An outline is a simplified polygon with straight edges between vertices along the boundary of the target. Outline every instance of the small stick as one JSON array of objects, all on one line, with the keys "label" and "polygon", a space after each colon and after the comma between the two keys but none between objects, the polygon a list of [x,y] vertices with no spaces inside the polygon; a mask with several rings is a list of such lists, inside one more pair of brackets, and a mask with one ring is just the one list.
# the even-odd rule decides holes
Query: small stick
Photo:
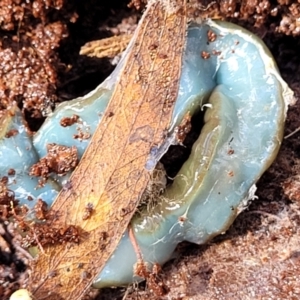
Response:
[{"label": "small stick", "polygon": [[141,251],[136,239],[131,225],[129,225],[128,228],[128,232],[129,238],[131,242],[135,252],[137,256],[138,261],[143,261],[143,259]]},{"label": "small stick", "polygon": [[300,125],[298,128],[283,138],[286,139],[287,139],[295,134],[299,131],[300,131]]}]

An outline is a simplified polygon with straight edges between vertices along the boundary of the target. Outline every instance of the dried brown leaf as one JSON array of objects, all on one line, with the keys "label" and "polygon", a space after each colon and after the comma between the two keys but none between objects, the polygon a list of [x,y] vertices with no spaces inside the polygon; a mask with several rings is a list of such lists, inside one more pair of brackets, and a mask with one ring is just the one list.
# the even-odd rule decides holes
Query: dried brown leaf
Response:
[{"label": "dried brown leaf", "polygon": [[[118,244],[132,217],[149,180],[149,172],[144,168],[151,147],[159,145],[163,142],[163,132],[169,128],[173,107],[178,91],[182,56],[186,31],[186,0],[174,0],[174,6],[181,9],[167,13],[160,0],[150,3],[140,23],[134,42],[111,100],[101,122],[94,135],[91,142],[80,163],[71,178],[70,188],[62,190],[52,207],[53,226],[60,225],[64,228],[71,225],[82,228],[79,243],[58,244],[44,247],[44,252],[34,261],[29,286],[37,299],[81,299]],[[85,218],[87,202],[94,208],[89,218]]]}]

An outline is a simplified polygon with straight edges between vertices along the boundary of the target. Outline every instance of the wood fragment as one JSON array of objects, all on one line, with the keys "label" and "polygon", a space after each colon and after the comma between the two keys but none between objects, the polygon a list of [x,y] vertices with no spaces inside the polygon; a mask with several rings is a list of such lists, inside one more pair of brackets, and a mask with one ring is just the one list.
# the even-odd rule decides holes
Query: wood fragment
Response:
[{"label": "wood fragment", "polygon": [[80,55],[86,55],[90,57],[104,58],[105,57],[112,58],[121,53],[125,50],[129,43],[132,37],[133,36],[129,34],[125,34],[123,35],[110,37],[99,40],[91,41],[82,46],[80,50]]}]

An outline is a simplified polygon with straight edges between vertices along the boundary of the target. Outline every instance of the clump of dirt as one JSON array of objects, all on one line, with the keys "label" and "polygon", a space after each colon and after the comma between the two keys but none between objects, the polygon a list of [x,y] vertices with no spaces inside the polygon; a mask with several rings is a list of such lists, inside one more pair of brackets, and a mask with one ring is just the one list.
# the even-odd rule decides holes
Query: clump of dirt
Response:
[{"label": "clump of dirt", "polygon": [[0,282],[0,293],[1,299],[8,299],[12,292],[20,287],[20,283],[26,279],[26,275],[25,270],[28,263],[28,259],[30,259],[30,255],[24,250],[20,246],[20,237],[17,233],[12,223],[5,222],[0,217]]},{"label": "clump of dirt", "polygon": [[7,219],[11,216],[13,216],[12,209],[10,208],[15,207],[18,205],[18,201],[15,198],[14,192],[10,190],[7,184],[8,182],[8,178],[7,176],[3,176],[0,180],[0,218]]},{"label": "clump of dirt", "polygon": [[49,15],[63,8],[64,0],[54,1],[46,1],[38,0],[31,3],[25,1],[3,0],[0,10],[0,25],[2,29],[0,33],[1,38],[0,47],[0,109],[5,109],[12,101],[16,101],[21,109],[35,119],[39,119],[48,112],[57,100],[56,90],[57,80],[57,74],[60,62],[58,55],[56,51],[61,40],[67,36],[67,28],[65,22],[56,18],[49,19]]},{"label": "clump of dirt", "polygon": [[65,175],[76,167],[79,161],[77,152],[77,148],[75,146],[69,147],[53,143],[47,145],[47,155],[39,160],[36,164],[32,165],[28,175],[32,176],[41,177],[39,181],[39,187],[43,187],[49,177],[53,173],[59,176]]},{"label": "clump of dirt", "polygon": [[55,245],[53,244],[70,243],[78,243],[80,239],[80,229],[73,225],[63,227],[59,227],[53,226],[51,218],[46,220],[46,222],[40,223],[28,224],[28,226],[23,228],[24,232],[26,232],[26,236],[22,240],[22,247],[26,248],[34,246],[38,246],[40,248],[39,251],[43,251],[43,246],[50,244]]}]

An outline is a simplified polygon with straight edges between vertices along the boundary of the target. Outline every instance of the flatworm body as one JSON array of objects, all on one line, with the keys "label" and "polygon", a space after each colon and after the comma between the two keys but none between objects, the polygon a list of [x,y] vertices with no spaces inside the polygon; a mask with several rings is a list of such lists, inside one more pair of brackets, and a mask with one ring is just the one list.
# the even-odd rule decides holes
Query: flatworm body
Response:
[{"label": "flatworm body", "polygon": [[35,189],[38,185],[38,179],[29,176],[29,170],[31,166],[39,160],[37,153],[34,148],[31,137],[23,120],[22,115],[17,106],[14,106],[3,115],[0,119],[0,177],[6,176],[8,180],[7,187],[14,192],[16,200],[17,198],[21,204],[25,204],[31,209],[35,204],[37,199],[43,199],[50,206],[57,195],[60,188],[54,181],[50,180],[47,182],[43,188]]},{"label": "flatworm body", "polygon": [[[140,248],[143,259],[150,266],[155,263],[163,264],[170,258],[177,244],[182,241],[188,241],[199,244],[204,243],[218,234],[225,232],[238,214],[247,204],[248,200],[254,198],[255,183],[269,166],[276,156],[281,142],[287,103],[292,100],[292,94],[278,72],[271,55],[263,43],[249,32],[229,23],[208,21],[201,25],[191,25],[189,29],[180,84],[179,95],[175,105],[173,124],[188,111],[199,110],[203,104],[207,102],[204,124],[200,136],[193,146],[191,155],[182,167],[171,186],[166,189],[157,206],[151,211],[147,211],[134,217],[131,223],[137,243]],[[127,233],[125,234],[116,250],[95,282],[94,286],[99,288],[117,285],[124,285],[139,279],[134,273],[134,267],[137,262],[137,257]],[[214,42],[208,42],[208,34],[211,30],[218,36]],[[209,58],[203,58],[200,53],[206,53]]]},{"label": "flatworm body", "polygon": [[[170,144],[177,142],[174,136],[177,127],[187,113],[193,114],[201,109],[205,109],[204,124],[200,136],[193,146],[191,155],[182,167],[172,183],[156,201],[158,204],[150,210],[142,211],[132,219],[131,226],[145,262],[151,267],[154,263],[163,264],[169,259],[178,243],[182,241],[188,241],[199,244],[204,243],[218,234],[225,232],[238,214],[254,196],[256,182],[276,157],[282,138],[287,106],[293,99],[292,93],[280,76],[273,59],[263,42],[249,32],[233,24],[208,20],[201,24],[193,24],[189,26],[183,62],[179,92],[175,105],[171,127],[165,145],[149,154],[149,159],[145,167],[151,169],[155,166]],[[95,131],[112,93],[114,84],[122,66],[122,61],[114,73],[94,91],[86,96],[61,105],[47,120],[32,141],[25,131],[20,131],[23,127],[21,117],[17,111],[11,118],[9,127],[3,129],[0,143],[0,172],[3,177],[12,163],[3,159],[8,156],[7,148],[14,149],[17,174],[15,180],[11,182],[11,188],[16,194],[21,203],[29,205],[27,198],[29,193],[35,199],[41,198],[49,203],[54,200],[58,187],[50,180],[42,190],[36,190],[37,180],[28,178],[28,167],[46,154],[46,144],[54,143],[77,147],[81,157],[89,140],[74,140],[73,136],[79,129],[91,133]],[[137,257],[127,233],[123,237],[118,247],[94,283],[96,288],[124,285],[140,279],[134,273],[134,267],[137,262]],[[71,117],[77,115],[79,122],[67,127],[61,127],[60,122],[63,117]],[[4,136],[14,125],[19,131],[17,136],[8,138]],[[213,32],[214,39],[209,38]],[[19,193],[21,187],[24,191]]]}]

